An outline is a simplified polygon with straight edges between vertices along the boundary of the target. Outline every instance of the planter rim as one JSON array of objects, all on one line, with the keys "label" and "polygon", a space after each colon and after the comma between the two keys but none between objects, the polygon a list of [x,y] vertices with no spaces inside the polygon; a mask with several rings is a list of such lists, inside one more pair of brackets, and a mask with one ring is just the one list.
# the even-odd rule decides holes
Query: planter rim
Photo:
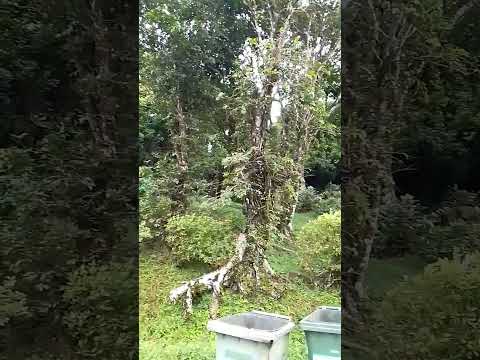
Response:
[{"label": "planter rim", "polygon": [[[273,343],[290,332],[295,326],[293,322],[289,317],[281,315],[257,311],[248,312],[227,316],[223,318],[208,321],[207,329],[218,334],[225,335],[247,340],[264,343]],[[269,317],[283,320],[284,324],[275,330],[267,330],[251,328],[248,328],[244,326],[228,323],[228,320],[234,317],[245,316],[255,316],[255,315],[267,318]]]},{"label": "planter rim", "polygon": [[337,312],[341,312],[341,307],[326,306],[322,306],[300,321],[299,326],[303,331],[312,332],[324,333],[337,334],[341,334],[341,322],[337,322],[319,321],[314,319],[321,313],[324,312],[329,312],[333,311]]}]

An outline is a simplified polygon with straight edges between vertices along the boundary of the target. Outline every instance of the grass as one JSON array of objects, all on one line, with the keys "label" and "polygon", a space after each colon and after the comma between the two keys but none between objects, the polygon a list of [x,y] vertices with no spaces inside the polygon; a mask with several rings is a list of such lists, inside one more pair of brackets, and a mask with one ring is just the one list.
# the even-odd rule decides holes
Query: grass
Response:
[{"label": "grass", "polygon": [[[205,269],[201,267],[178,268],[172,263],[171,259],[159,250],[143,251],[140,260],[140,360],[147,360],[210,360],[215,358],[215,336],[206,330],[210,295],[207,294],[200,298],[194,306],[194,313],[190,319],[185,319],[180,305],[169,304],[167,300],[168,292],[183,281],[204,273]],[[278,301],[265,294],[259,294],[254,297],[246,297],[226,291],[223,297],[220,312],[220,316],[252,310],[257,310],[288,315],[297,323],[320,305],[338,305],[340,300],[338,291],[322,291],[311,288],[296,278],[288,282],[285,293]],[[276,271],[284,273],[298,270],[298,262],[293,253],[272,252],[269,256],[272,266]],[[303,360],[307,358],[304,334],[297,328],[290,334],[289,360]],[[306,213],[295,216],[294,229],[298,230],[315,215]]]},{"label": "grass", "polygon": [[294,231],[297,231],[301,229],[304,225],[318,216],[318,214],[312,211],[310,212],[296,213],[293,220],[293,227]]},{"label": "grass", "polygon": [[404,257],[383,259],[371,259],[369,263],[368,273],[366,278],[367,284],[367,291],[372,300],[380,300],[384,296],[386,292],[394,287],[404,280],[412,277],[422,272],[425,266],[425,262],[417,257],[413,256],[408,256]]},{"label": "grass", "polygon": [[[279,248],[271,248],[268,253],[269,261],[274,271],[276,272],[285,274],[290,273],[297,273],[301,271],[298,259],[295,255],[289,252],[283,250]],[[293,221],[293,228],[294,232],[298,232],[304,225],[315,218],[316,218],[317,214],[313,212],[307,212],[303,213],[299,213],[295,214]],[[284,248],[290,248],[293,247],[287,244]]]}]

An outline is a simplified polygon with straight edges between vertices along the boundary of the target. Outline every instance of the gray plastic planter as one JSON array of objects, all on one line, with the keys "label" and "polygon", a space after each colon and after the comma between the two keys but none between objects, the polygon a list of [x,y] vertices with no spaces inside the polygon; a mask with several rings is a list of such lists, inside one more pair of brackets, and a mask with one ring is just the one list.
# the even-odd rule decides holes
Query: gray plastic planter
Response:
[{"label": "gray plastic planter", "polygon": [[341,359],[341,307],[321,307],[299,322],[300,327],[305,333],[309,360],[337,360]]},{"label": "gray plastic planter", "polygon": [[288,355],[288,339],[290,331],[295,327],[294,323],[287,317],[281,315],[252,311],[209,321],[207,326],[208,330],[212,331],[216,333],[216,360],[286,360]]}]

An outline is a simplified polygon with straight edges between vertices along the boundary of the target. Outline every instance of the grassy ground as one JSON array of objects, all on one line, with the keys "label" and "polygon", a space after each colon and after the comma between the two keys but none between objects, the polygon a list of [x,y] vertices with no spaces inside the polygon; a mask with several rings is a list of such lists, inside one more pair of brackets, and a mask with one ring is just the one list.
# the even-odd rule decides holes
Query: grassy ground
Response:
[{"label": "grassy ground", "polygon": [[[169,258],[157,250],[143,251],[140,261],[140,359],[145,360],[188,360],[209,360],[215,358],[215,336],[207,331],[209,295],[202,297],[195,306],[192,318],[188,320],[183,317],[181,306],[167,303],[168,291],[182,282],[206,271],[200,267],[176,268]],[[287,290],[280,300],[274,300],[268,295],[259,294],[254,298],[247,298],[227,292],[225,293],[220,311],[220,316],[252,310],[258,310],[277,313],[291,316],[296,323],[320,305],[338,305],[340,300],[338,291],[322,291],[310,288],[299,280],[291,280],[287,286]],[[298,270],[298,262],[293,253],[272,252],[269,256],[273,267],[276,271],[285,273]],[[306,360],[306,350],[303,333],[297,328],[290,335],[289,360]],[[299,230],[314,214],[308,213],[295,216],[294,229]]]},{"label": "grassy ground", "polygon": [[[425,264],[421,259],[413,256],[406,256],[406,257],[386,259],[370,259],[367,277],[367,289],[369,297],[371,301],[371,305],[374,309],[389,290],[400,284],[401,282],[422,272],[424,268]],[[342,353],[342,357],[346,359],[365,360],[371,359],[371,355],[355,351],[344,351]]]},{"label": "grassy ground", "polygon": [[397,285],[401,282],[422,272],[425,266],[425,262],[422,260],[414,256],[408,256],[404,257],[387,259],[370,259],[367,277],[367,291],[372,300],[380,300],[386,292]]},{"label": "grassy ground", "polygon": [[294,231],[300,230],[303,225],[304,225],[311,220],[312,220],[318,215],[314,212],[306,212],[304,213],[299,213],[295,214],[293,221],[293,225]]}]

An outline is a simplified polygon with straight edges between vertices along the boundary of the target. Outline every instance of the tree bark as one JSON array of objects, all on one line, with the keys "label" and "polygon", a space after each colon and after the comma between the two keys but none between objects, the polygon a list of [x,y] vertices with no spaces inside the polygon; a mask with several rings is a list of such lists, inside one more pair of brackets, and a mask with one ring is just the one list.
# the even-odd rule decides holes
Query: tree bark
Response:
[{"label": "tree bark", "polygon": [[291,158],[293,162],[291,169],[286,169],[285,179],[289,182],[290,188],[284,189],[280,196],[279,202],[283,208],[280,214],[278,229],[282,235],[290,241],[293,237],[293,219],[298,201],[299,192],[305,184],[304,175],[304,167],[305,155],[308,151],[311,142],[315,134],[312,128],[313,115],[308,111],[304,112],[303,116],[299,116],[298,111],[295,111],[296,120],[292,124],[288,115],[283,118],[283,124],[281,146],[284,157]]},{"label": "tree bark", "polygon": [[187,186],[188,170],[187,136],[187,126],[185,116],[183,109],[182,103],[179,97],[177,97],[176,104],[174,131],[174,150],[176,158],[177,172],[175,182],[174,190],[172,194],[172,201],[173,199],[172,210],[173,213],[184,213],[187,207],[188,191]]},{"label": "tree bark", "polygon": [[277,201],[281,210],[279,215],[278,232],[289,242],[291,242],[293,238],[293,220],[297,206],[299,193],[304,184],[304,171],[303,162],[295,166],[294,172],[291,176],[292,185],[289,191],[281,193],[280,197]]},{"label": "tree bark", "polygon": [[265,261],[265,252],[267,248],[270,235],[269,227],[268,203],[271,190],[271,178],[268,173],[265,152],[266,133],[269,122],[269,111],[271,104],[271,96],[273,85],[276,82],[272,80],[266,90],[265,98],[255,97],[260,100],[261,105],[252,107],[250,114],[250,157],[245,169],[247,176],[246,175],[247,189],[244,203],[246,214],[246,227],[247,245],[250,250],[246,259],[253,272],[253,277],[258,287],[260,275],[259,272]]}]

